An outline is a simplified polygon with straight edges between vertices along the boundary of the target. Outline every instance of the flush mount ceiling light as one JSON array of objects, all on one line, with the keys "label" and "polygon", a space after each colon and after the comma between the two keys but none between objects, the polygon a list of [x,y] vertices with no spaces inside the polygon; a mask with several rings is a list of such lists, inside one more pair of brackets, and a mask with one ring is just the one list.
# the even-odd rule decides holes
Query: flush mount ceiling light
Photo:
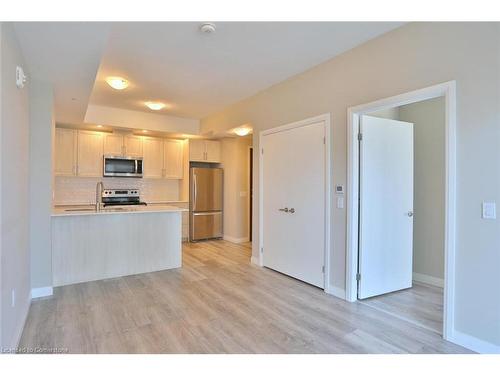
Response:
[{"label": "flush mount ceiling light", "polygon": [[145,105],[152,110],[153,110],[157,111],[162,109],[166,106],[164,103],[158,102],[145,102]]},{"label": "flush mount ceiling light", "polygon": [[216,28],[215,24],[211,23],[204,23],[200,25],[200,31],[205,34],[210,34],[215,32]]},{"label": "flush mount ceiling light", "polygon": [[113,88],[117,90],[122,90],[128,87],[129,85],[129,81],[121,77],[108,77],[106,80],[107,83]]},{"label": "flush mount ceiling light", "polygon": [[251,131],[251,128],[243,127],[241,128],[236,128],[234,131],[235,134],[239,136],[244,136],[248,135]]}]

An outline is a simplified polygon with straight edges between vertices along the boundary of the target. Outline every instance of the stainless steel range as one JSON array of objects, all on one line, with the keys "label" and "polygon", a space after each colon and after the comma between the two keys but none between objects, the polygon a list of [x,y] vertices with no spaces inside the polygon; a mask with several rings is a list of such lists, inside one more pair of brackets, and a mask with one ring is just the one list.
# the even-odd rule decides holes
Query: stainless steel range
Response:
[{"label": "stainless steel range", "polygon": [[104,189],[102,191],[101,198],[102,206],[105,207],[127,205],[148,205],[140,200],[140,191],[137,189]]}]

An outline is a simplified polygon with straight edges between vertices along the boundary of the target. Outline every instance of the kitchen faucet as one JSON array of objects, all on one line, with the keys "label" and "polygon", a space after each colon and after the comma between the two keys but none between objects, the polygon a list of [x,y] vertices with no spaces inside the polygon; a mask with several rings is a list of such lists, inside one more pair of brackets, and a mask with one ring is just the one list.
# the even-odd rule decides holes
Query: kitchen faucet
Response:
[{"label": "kitchen faucet", "polygon": [[104,190],[104,186],[102,181],[99,181],[96,186],[96,193],[95,208],[96,212],[99,212],[101,210],[102,198],[102,191]]}]

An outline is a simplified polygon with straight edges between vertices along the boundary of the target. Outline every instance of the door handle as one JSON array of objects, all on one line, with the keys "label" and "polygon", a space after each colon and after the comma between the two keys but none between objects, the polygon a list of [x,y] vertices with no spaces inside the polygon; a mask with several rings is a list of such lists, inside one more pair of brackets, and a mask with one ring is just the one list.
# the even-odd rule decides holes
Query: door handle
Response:
[{"label": "door handle", "polygon": [[286,213],[290,211],[289,210],[286,206],[285,208],[280,208],[279,211],[286,212]]},{"label": "door handle", "polygon": [[413,217],[414,216],[414,212],[412,211],[408,211],[407,214],[408,217]]},{"label": "door handle", "polygon": [[289,212],[293,214],[294,212],[295,214],[295,209],[294,208],[290,208],[289,211]]}]

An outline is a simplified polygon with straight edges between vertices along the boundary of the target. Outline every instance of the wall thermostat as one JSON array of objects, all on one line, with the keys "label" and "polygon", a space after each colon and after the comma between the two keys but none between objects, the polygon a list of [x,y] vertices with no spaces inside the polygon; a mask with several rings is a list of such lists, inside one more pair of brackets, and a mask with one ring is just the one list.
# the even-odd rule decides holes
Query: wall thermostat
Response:
[{"label": "wall thermostat", "polygon": [[344,193],[344,189],[343,185],[336,185],[335,188],[335,193],[339,195],[343,195]]}]

